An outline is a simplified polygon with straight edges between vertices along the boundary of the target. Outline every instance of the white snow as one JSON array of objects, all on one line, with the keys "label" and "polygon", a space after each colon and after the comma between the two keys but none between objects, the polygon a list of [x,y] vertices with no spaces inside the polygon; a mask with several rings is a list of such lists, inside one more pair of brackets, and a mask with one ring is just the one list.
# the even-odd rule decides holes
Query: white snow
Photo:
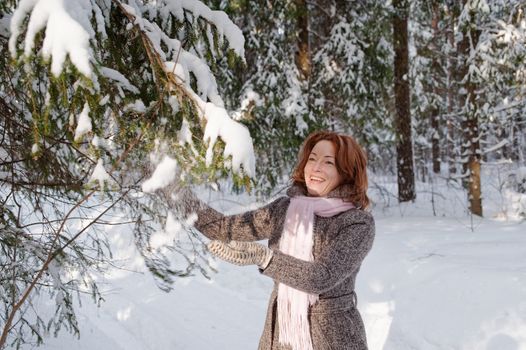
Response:
[{"label": "white snow", "polygon": [[[223,106],[223,102],[218,93],[217,84],[215,79],[207,63],[196,55],[181,48],[181,42],[176,38],[172,38],[162,31],[158,24],[143,17],[139,9],[129,5],[125,5],[124,7],[127,12],[135,17],[134,21],[134,25],[138,26],[149,39],[154,49],[165,62],[165,70],[173,73],[182,80],[189,90],[190,84],[189,73],[192,72],[196,78],[197,88],[197,93],[203,101],[210,101],[219,106]],[[213,23],[218,25],[218,31],[225,30],[229,33],[235,31],[231,26],[235,27],[243,39],[240,29],[232,23],[224,13],[220,11],[213,11],[198,1],[192,0],[188,1],[177,2],[171,1],[162,3],[166,6],[162,11],[172,11],[176,17],[182,16],[183,8],[187,8],[196,16],[210,17],[210,21],[218,21]],[[235,35],[231,37],[238,46],[233,48],[239,53],[245,54],[239,47],[239,41]],[[170,57],[177,58],[177,62],[166,60]]]},{"label": "white snow", "polygon": [[261,97],[257,92],[253,91],[252,87],[250,87],[246,90],[245,90],[242,96],[240,105],[239,109],[232,113],[232,119],[239,121],[243,119],[245,115],[249,110],[253,106],[258,106],[258,107],[263,105],[264,101]]},{"label": "white snow", "polygon": [[38,143],[34,143],[32,146],[31,150],[31,154],[33,155],[37,154],[40,150],[40,147]]},{"label": "white snow", "polygon": [[10,24],[10,28],[11,36],[9,42],[9,49],[12,56],[15,56],[17,47],[16,47],[18,36],[23,32],[21,27],[25,19],[26,15],[28,15],[35,6],[38,0],[23,0],[20,1],[16,10],[11,18]]},{"label": "white snow", "polygon": [[145,113],[146,111],[146,107],[143,102],[143,101],[138,99],[131,103],[127,104],[124,108],[125,111],[129,111],[131,110],[135,111],[139,113]]},{"label": "white snow", "polygon": [[194,14],[195,17],[201,17],[214,24],[221,38],[224,34],[228,41],[229,47],[233,49],[236,53],[236,54],[244,59],[244,42],[245,40],[241,30],[233,23],[223,11],[216,11],[212,10],[201,2],[196,0],[183,0],[179,1],[167,0],[162,0],[161,3],[165,5],[170,12],[182,22],[184,18],[183,10],[187,10]]},{"label": "white snow", "polygon": [[116,70],[113,69],[108,67],[100,67],[100,71],[103,76],[107,78],[115,81],[118,82],[121,87],[135,94],[138,94],[139,92],[138,88],[131,84],[127,78],[121,73]]},{"label": "white snow", "polygon": [[99,148],[103,142],[103,139],[99,138],[96,134],[92,139],[91,143],[95,148]]},{"label": "white snow", "polygon": [[[474,231],[471,230],[470,218],[460,215],[455,202],[445,200],[435,203],[439,212],[448,211],[448,216],[431,216],[429,199],[420,192],[415,205],[390,205],[375,191],[376,238],[372,250],[363,263],[357,281],[358,307],[364,319],[370,350],[526,350],[526,233],[523,222],[512,220],[506,221],[495,215],[499,209],[490,204],[486,218],[474,220]],[[101,280],[105,301],[100,308],[95,307],[86,295],[82,308],[77,307],[81,333],[80,341],[64,332],[58,338],[48,337],[42,350],[90,349],[127,350],[201,349],[236,350],[256,349],[263,327],[267,303],[272,287],[272,281],[259,273],[256,267],[238,267],[217,261],[218,272],[211,282],[199,275],[190,278],[178,279],[170,293],[160,291],[146,270],[141,257],[133,248],[133,238],[126,227],[117,225],[105,227],[115,253],[114,258],[125,270],[111,269]],[[218,210],[228,213],[244,211],[258,206],[252,198],[199,193],[202,198],[211,196],[210,203]],[[152,243],[158,248],[168,244],[182,233],[178,224],[168,216],[165,228],[153,237]],[[486,193],[486,200],[496,204],[495,194]],[[389,192],[392,187],[382,184]]]},{"label": "white snow", "polygon": [[244,98],[241,102],[241,104],[240,108],[245,110],[252,101],[256,106],[262,106],[264,102],[264,101],[258,93],[249,88],[244,94]]},{"label": "white snow", "polygon": [[182,49],[179,55],[179,61],[176,63],[169,61],[164,63],[166,71],[174,73],[189,89],[190,87],[190,72],[193,73],[196,79],[197,87],[197,93],[202,100],[207,101],[209,100],[215,104],[222,107],[224,103],[218,92],[217,84],[215,78],[206,62],[198,57]]},{"label": "white snow", "polygon": [[177,163],[174,159],[168,156],[164,156],[162,160],[156,167],[153,173],[150,178],[145,181],[142,185],[142,190],[145,192],[152,192],[156,190],[166,186],[172,182],[176,178]]},{"label": "white snow", "polygon": [[181,63],[167,62],[165,62],[165,70],[168,72],[172,73],[178,77],[181,81],[181,82],[185,83],[189,82],[188,72]]},{"label": "white snow", "polygon": [[108,151],[112,151],[114,149],[113,146],[111,139],[107,139],[94,135],[91,141],[91,144],[96,148],[100,148]]},{"label": "white snow", "polygon": [[506,336],[516,345],[515,349],[524,349],[526,345],[526,332],[521,333],[521,329],[526,329],[526,312],[521,313],[521,309],[526,310],[526,294],[524,272],[526,261],[520,257],[526,256],[526,237],[516,223],[501,223],[489,220],[481,223],[474,234],[453,219],[407,217],[402,220],[394,218],[377,218],[379,233],[372,252],[362,270],[359,281],[358,292],[369,335],[371,349],[489,349],[491,341],[501,343],[495,336]]},{"label": "white snow", "polygon": [[178,112],[180,109],[180,107],[178,99],[176,96],[173,95],[168,98],[168,102],[174,114]]},{"label": "white snow", "polygon": [[183,118],[181,129],[179,131],[177,136],[179,144],[181,145],[188,144],[192,146],[193,147],[192,135],[189,124],[187,120]]},{"label": "white snow", "polygon": [[11,19],[11,15],[10,14],[6,14],[2,16],[4,17],[0,17],[0,36],[9,37],[10,32],[9,28]]},{"label": "white snow", "polygon": [[488,148],[483,150],[483,153],[489,153],[497,150],[508,144],[510,142],[506,139],[503,139],[495,145],[492,146]]},{"label": "white snow", "polygon": [[82,136],[91,131],[92,131],[92,125],[91,120],[89,116],[90,110],[88,103],[85,103],[83,109],[79,115],[77,125],[75,132],[74,138],[76,141],[80,141],[82,137]]},{"label": "white snow", "polygon": [[[222,101],[217,102],[208,102],[190,89],[187,89],[187,93],[195,103],[200,116],[206,120],[206,124],[204,132],[203,140],[209,143],[205,157],[207,166],[211,165],[213,156],[213,147],[219,136],[225,143],[225,147],[223,155],[226,159],[230,156],[232,157],[231,162],[225,165],[235,172],[240,173],[242,168],[244,174],[251,177],[255,176],[255,166],[254,151],[251,137],[249,131],[244,125],[233,120],[223,106]],[[189,128],[183,123],[179,136],[179,140],[188,140]],[[209,94],[208,98],[212,98]]]},{"label": "white snow", "polygon": [[105,188],[104,187],[104,183],[107,182],[112,182],[111,178],[104,168],[104,164],[102,159],[98,159],[97,164],[94,169],[87,183],[91,183],[98,182],[101,189]]},{"label": "white snow", "polygon": [[95,35],[90,23],[92,12],[92,4],[90,0],[21,0],[11,20],[11,35],[9,43],[9,48],[12,56],[16,56],[17,40],[22,31],[22,25],[27,15],[30,14],[24,41],[24,54],[28,56],[33,54],[36,34],[45,29],[43,45],[41,53],[44,58],[52,58],[51,71],[56,76],[60,75],[67,56],[79,71],[90,78],[92,73],[90,62],[92,58],[89,46],[89,39]]},{"label": "white snow", "polygon": [[149,242],[153,249],[158,249],[164,246],[169,245],[178,240],[180,232],[182,231],[182,227],[179,221],[176,220],[171,213],[168,213],[164,229],[153,234]]},{"label": "white snow", "polygon": [[102,106],[103,106],[108,103],[109,99],[110,99],[110,95],[108,94],[106,95],[99,101],[99,105]]},{"label": "white snow", "polygon": [[204,135],[204,140],[209,142],[208,148],[206,154],[206,159],[207,165],[211,165],[213,152],[212,151],[218,136],[225,142],[224,157],[232,156],[232,168],[234,172],[239,172],[242,165],[245,174],[251,177],[255,177],[255,161],[252,141],[248,130],[245,126],[232,120],[228,115],[225,109],[217,106],[212,103],[206,103],[204,114],[208,117]]}]

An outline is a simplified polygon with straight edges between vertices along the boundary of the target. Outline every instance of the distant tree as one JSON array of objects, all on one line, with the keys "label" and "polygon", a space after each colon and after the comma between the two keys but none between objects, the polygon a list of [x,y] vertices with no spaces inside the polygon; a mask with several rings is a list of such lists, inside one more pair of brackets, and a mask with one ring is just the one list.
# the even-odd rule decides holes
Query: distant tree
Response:
[{"label": "distant tree", "polygon": [[329,3],[319,0],[311,9],[311,40],[313,59],[311,86],[310,90],[313,114],[326,122],[329,128],[354,135],[367,151],[371,169],[381,169],[389,171],[395,164],[391,161],[395,157],[393,129],[392,76],[393,76],[390,13],[384,2],[377,1],[361,2],[337,1]]},{"label": "distant tree", "polygon": [[478,91],[478,81],[469,71],[472,63],[470,62],[472,55],[479,42],[480,32],[480,28],[475,26],[476,0],[473,4],[470,0],[463,0],[463,11],[461,15],[461,19],[465,19],[460,23],[462,38],[457,45],[458,58],[457,74],[456,81],[461,84],[461,88],[458,93],[458,106],[464,106],[461,115],[461,126],[463,133],[462,150],[461,148],[464,184],[468,191],[468,198],[470,205],[470,211],[476,215],[482,216],[481,186],[480,175],[481,168],[480,163],[481,158],[480,145],[479,117],[480,101],[477,97]]},{"label": "distant tree", "polygon": [[395,119],[395,125],[397,141],[397,160],[398,196],[400,202],[410,201],[416,199],[413,158],[412,131],[410,108],[409,60],[408,26],[409,4],[408,0],[393,0],[393,14],[392,21],[393,31],[394,61],[394,89],[396,114]]},{"label": "distant tree", "polygon": [[445,90],[443,87],[443,82],[440,78],[444,72],[443,66],[440,63],[440,57],[437,42],[442,42],[440,33],[441,31],[440,25],[441,19],[440,1],[431,1],[431,10],[432,16],[431,20],[432,38],[432,49],[437,53],[432,57],[431,64],[432,71],[431,78],[434,83],[431,87],[431,91],[436,98],[436,102],[431,105],[430,112],[431,126],[432,162],[433,172],[439,174],[441,170],[441,149],[440,144],[441,126],[440,115],[442,104],[442,100],[441,96]]},{"label": "distant tree", "polygon": [[415,48],[410,66],[412,86],[412,115],[415,121],[416,141],[415,149],[418,149],[418,159],[415,155],[417,173],[427,173],[428,167],[436,174],[440,173],[446,145],[441,143],[445,134],[444,129],[444,116],[447,112],[447,56],[443,50],[448,46],[444,20],[444,12],[438,0],[428,2],[413,2],[411,22],[412,28],[412,38]]},{"label": "distant tree", "polygon": [[[524,80],[523,69],[526,57],[524,48],[525,32],[521,27],[524,23],[523,4],[519,1],[474,1],[450,1],[437,8],[435,2],[414,2],[413,40],[416,50],[411,62],[411,75],[414,80],[413,101],[419,167],[425,168],[426,164],[421,159],[433,159],[433,166],[437,171],[436,151],[438,140],[449,169],[449,177],[451,181],[461,180],[466,189],[470,212],[482,215],[482,193],[480,178],[482,161],[501,160],[519,160],[524,148],[524,139],[520,133],[525,105],[521,86]],[[437,130],[445,137],[429,138],[429,129],[434,135],[436,122],[443,123]],[[432,111],[431,118],[438,113],[439,118],[428,120],[427,114]]]}]

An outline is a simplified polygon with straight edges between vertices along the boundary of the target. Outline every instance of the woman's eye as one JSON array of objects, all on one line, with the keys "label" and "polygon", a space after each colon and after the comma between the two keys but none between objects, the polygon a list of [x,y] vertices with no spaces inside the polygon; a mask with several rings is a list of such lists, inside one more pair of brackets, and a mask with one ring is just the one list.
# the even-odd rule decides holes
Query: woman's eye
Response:
[{"label": "woman's eye", "polygon": [[309,156],[308,161],[314,161],[316,160],[312,157],[310,157]]},{"label": "woman's eye", "polygon": [[326,161],[326,164],[330,165],[334,165],[335,164],[331,161]]}]

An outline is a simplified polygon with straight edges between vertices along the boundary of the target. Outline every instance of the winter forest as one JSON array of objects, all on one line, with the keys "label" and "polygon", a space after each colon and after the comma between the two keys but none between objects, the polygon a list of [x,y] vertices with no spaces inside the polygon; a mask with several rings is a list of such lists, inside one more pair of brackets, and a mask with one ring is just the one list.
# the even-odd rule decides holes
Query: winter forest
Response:
[{"label": "winter forest", "polygon": [[230,214],[256,208],[285,193],[302,142],[312,131],[326,129],[352,135],[366,151],[372,212],[376,222],[376,239],[358,275],[357,293],[370,350],[448,349],[463,350],[526,350],[526,1],[522,0],[257,0],[0,0],[0,349],[256,349],[272,284],[255,269],[235,267],[212,258],[205,248],[206,239],[178,215],[180,193],[190,188],[219,211]]}]

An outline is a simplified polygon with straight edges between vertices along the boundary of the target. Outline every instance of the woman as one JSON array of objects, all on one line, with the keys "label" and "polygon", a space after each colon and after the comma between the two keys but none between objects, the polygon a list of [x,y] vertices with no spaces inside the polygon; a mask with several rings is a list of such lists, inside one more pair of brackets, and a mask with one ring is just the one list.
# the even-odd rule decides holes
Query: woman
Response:
[{"label": "woman", "polygon": [[[219,258],[240,265],[258,265],[262,274],[272,278],[276,282],[270,300],[264,329],[259,346],[260,350],[284,350],[367,349],[366,337],[362,320],[356,306],[355,279],[363,260],[371,248],[374,236],[374,221],[371,215],[365,211],[369,204],[367,194],[366,158],[361,148],[351,137],[330,132],[316,132],[306,139],[300,152],[298,164],[292,175],[293,183],[286,195],[259,209],[238,215],[226,216],[193,200],[188,201],[190,206],[200,205],[195,227],[212,240],[208,246],[210,251]],[[268,238],[268,247],[256,242]]]}]

